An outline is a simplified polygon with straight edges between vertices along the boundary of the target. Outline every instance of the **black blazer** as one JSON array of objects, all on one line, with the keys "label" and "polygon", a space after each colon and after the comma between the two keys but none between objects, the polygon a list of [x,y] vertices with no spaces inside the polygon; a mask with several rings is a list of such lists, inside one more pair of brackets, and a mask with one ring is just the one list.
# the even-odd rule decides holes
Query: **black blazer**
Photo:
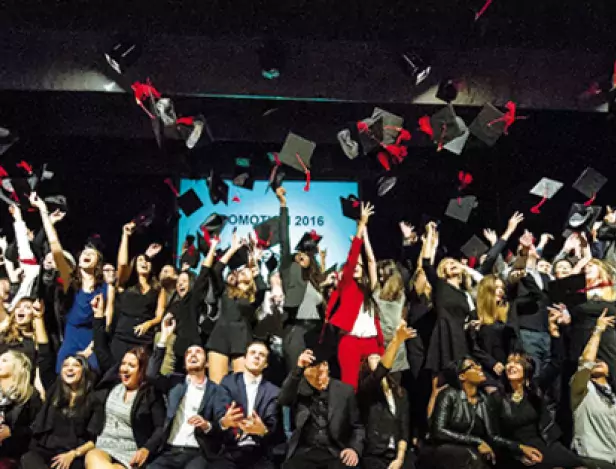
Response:
[{"label": "black blazer", "polygon": [[[137,393],[131,412],[131,424],[134,438],[138,448],[145,447],[150,452],[149,461],[154,457],[164,441],[165,405],[163,395],[156,390],[154,386],[148,383],[144,383]],[[105,319],[95,318],[93,322],[94,328],[94,349],[101,369],[104,373],[94,393],[101,403],[105,405],[112,389],[121,382],[119,376],[119,364],[114,362],[109,346],[107,337]],[[102,428],[104,429],[105,422],[103,418]]]},{"label": "black blazer", "polygon": [[[347,448],[352,448],[360,457],[363,451],[365,432],[360,416],[353,387],[335,379],[330,379],[329,389],[328,419],[330,436],[340,451]],[[292,407],[295,413],[295,429],[288,443],[287,458],[292,457],[299,444],[303,428],[310,416],[310,408],[298,401],[299,395],[308,396],[312,395],[313,389],[303,377],[303,368],[296,367],[288,376],[283,383],[278,400],[280,405]]]},{"label": "black blazer", "polygon": [[360,411],[366,434],[364,456],[373,455],[382,455],[388,450],[391,436],[395,438],[396,448],[399,441],[405,441],[409,444],[410,436],[410,415],[408,398],[405,391],[401,396],[393,392],[395,407],[395,414],[392,414],[381,385],[382,380],[390,371],[379,362],[377,369],[361,380],[358,387],[357,398]]},{"label": "black blazer", "polygon": [[[268,444],[275,438],[278,426],[278,398],[280,389],[262,377],[258,390],[254,406],[254,410],[259,416],[268,430],[268,434],[262,438],[253,437],[259,446],[267,452],[271,449]],[[226,395],[227,402],[235,401],[246,413],[248,408],[248,401],[246,393],[246,388],[242,372],[226,375],[220,384]],[[237,441],[233,431],[227,429],[224,446],[226,450],[237,448]]]},{"label": "black blazer", "polygon": [[5,424],[11,429],[11,436],[2,442],[0,449],[0,457],[6,457],[18,459],[28,450],[32,435],[31,426],[42,406],[42,402],[38,393],[35,389],[30,399],[23,404],[11,406],[5,415]]},{"label": "black blazer", "polygon": [[[208,459],[217,455],[221,452],[222,432],[219,422],[226,412],[226,406],[230,403],[223,388],[212,381],[208,379],[204,395],[197,413],[210,423],[213,428],[206,434],[200,429],[195,429],[195,437],[200,447]],[[160,370],[165,354],[165,348],[156,346],[147,368],[147,378],[158,390],[167,396],[167,410],[163,432],[164,436],[161,443],[161,450],[170,435],[174,419],[177,414],[181,402],[188,389],[185,374],[173,373],[167,376],[160,374]]]}]

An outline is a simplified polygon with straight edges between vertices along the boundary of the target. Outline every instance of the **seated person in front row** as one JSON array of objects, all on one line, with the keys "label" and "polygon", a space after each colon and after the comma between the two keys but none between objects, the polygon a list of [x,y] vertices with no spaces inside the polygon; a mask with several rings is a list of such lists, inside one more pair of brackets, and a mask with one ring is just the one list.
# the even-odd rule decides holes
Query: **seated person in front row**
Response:
[{"label": "seated person in front row", "polygon": [[206,353],[202,346],[198,345],[189,346],[184,355],[184,367],[186,374],[174,373],[164,377],[160,372],[165,356],[165,346],[167,339],[175,333],[176,322],[171,314],[167,314],[163,322],[159,341],[150,360],[147,371],[147,378],[154,383],[158,390],[167,394],[168,405],[164,428],[164,443],[161,454],[149,465],[149,469],[205,469],[209,460],[215,458],[220,449],[222,434],[220,423],[226,412],[227,396],[221,386],[206,378]]},{"label": "seated person in front row", "polygon": [[226,393],[227,402],[231,402],[221,423],[221,429],[225,431],[222,450],[219,457],[209,465],[207,469],[274,469],[270,453],[276,433],[278,421],[278,409],[277,400],[280,389],[263,378],[263,372],[268,363],[269,349],[262,341],[253,341],[248,345],[244,360],[244,371],[225,376],[220,385]]},{"label": "seated person in front row", "polygon": [[363,449],[364,429],[362,425],[353,387],[335,379],[330,379],[328,361],[329,355],[323,347],[315,347],[315,353],[306,349],[299,357],[296,369],[291,372],[284,382],[280,392],[279,405],[291,407],[295,415],[295,429],[288,443],[287,460],[282,467],[286,469],[333,469],[357,466]]}]

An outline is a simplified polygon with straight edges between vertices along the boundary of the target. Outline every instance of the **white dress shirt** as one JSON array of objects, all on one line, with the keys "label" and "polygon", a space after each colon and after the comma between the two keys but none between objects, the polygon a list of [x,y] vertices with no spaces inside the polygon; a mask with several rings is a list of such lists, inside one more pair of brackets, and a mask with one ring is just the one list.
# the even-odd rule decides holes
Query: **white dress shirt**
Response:
[{"label": "white dress shirt", "polygon": [[353,326],[351,333],[352,336],[360,338],[366,338],[375,337],[378,335],[374,316],[367,311],[366,310],[363,303]]},{"label": "white dress shirt", "polygon": [[[244,372],[243,377],[247,399],[247,409],[245,409],[245,418],[250,418],[255,408],[256,400],[259,386],[262,380],[262,375],[255,377],[248,372]],[[238,443],[238,446],[254,445],[255,441],[248,435],[243,435]]]},{"label": "white dress shirt", "polygon": [[[173,421],[171,432],[167,443],[172,446],[183,447],[191,447],[198,448],[198,443],[194,434],[195,426],[188,424],[188,420],[192,417],[197,415],[206,390],[207,378],[200,384],[194,383],[190,376],[186,376],[187,390],[179,405],[177,412]],[[211,428],[211,424],[206,432],[207,433]]]}]

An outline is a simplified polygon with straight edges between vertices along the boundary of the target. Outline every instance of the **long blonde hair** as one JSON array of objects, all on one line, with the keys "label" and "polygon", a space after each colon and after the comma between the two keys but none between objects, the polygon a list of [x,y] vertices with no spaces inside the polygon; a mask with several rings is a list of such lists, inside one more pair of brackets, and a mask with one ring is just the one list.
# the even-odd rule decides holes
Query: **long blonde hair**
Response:
[{"label": "long blonde hair", "polygon": [[612,269],[604,262],[598,259],[592,258],[586,265],[593,265],[597,267],[599,271],[599,284],[606,285],[600,288],[593,289],[593,293],[596,292],[601,299],[605,301],[616,301],[616,292],[613,285],[614,281],[614,277]]},{"label": "long blonde hair", "polygon": [[[444,280],[447,280],[445,272],[445,267],[447,263],[452,261],[459,264],[461,263],[455,259],[451,257],[446,257],[441,260],[438,265],[436,272],[438,277]],[[461,280],[460,285],[460,289],[470,291],[472,288],[472,283],[470,278],[466,271],[461,270],[460,276]]]},{"label": "long blonde hair", "polygon": [[[431,299],[432,287],[427,278],[427,276],[424,270],[420,265],[416,269],[414,274],[410,281],[410,288],[415,290],[418,295],[425,295],[429,299]],[[417,279],[420,275],[424,275],[424,281],[425,285],[422,291],[416,290],[416,285]]]},{"label": "long blonde hair", "polygon": [[382,276],[384,281],[380,286],[379,298],[384,301],[393,302],[400,300],[400,299],[404,293],[404,284],[401,272],[399,270],[395,262],[391,260],[386,260],[378,262],[377,269],[379,273],[379,277],[381,277],[381,272],[383,272]]},{"label": "long blonde hair", "polygon": [[13,350],[9,350],[3,353],[12,357],[13,363],[12,383],[8,390],[5,392],[10,399],[15,403],[19,405],[25,404],[31,397],[34,391],[34,389],[31,384],[32,365],[29,358],[21,352]]},{"label": "long blonde hair", "polygon": [[477,314],[481,324],[490,325],[498,321],[506,324],[508,317],[509,303],[497,304],[496,295],[497,281],[504,284],[500,278],[492,274],[485,276],[480,282],[478,286],[476,305],[477,307]]}]

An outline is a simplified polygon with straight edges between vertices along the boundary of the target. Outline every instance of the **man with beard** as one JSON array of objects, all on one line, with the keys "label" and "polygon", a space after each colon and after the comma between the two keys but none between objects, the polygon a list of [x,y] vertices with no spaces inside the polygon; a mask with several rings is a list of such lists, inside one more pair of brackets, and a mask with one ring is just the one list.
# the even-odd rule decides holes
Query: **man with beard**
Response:
[{"label": "man with beard", "polygon": [[249,344],[244,358],[245,362],[244,371],[225,376],[221,383],[232,403],[229,407],[224,419],[221,423],[221,427],[227,430],[221,458],[213,463],[211,467],[217,469],[273,469],[274,465],[269,452],[272,448],[276,435],[278,420],[278,405],[277,400],[280,389],[263,378],[263,372],[268,364],[269,350],[265,343],[256,340]]},{"label": "man with beard", "polygon": [[193,345],[187,348],[184,357],[186,374],[174,373],[165,377],[159,372],[164,358],[167,339],[174,333],[176,324],[171,314],[167,314],[163,321],[160,338],[148,365],[147,376],[161,391],[167,393],[168,401],[165,428],[166,442],[160,454],[148,467],[152,469],[174,469],[178,468],[201,469],[208,465],[208,460],[214,457],[219,451],[219,443],[222,436],[221,424],[226,424],[225,416],[227,400],[224,390],[206,377],[206,353],[201,345]]}]

